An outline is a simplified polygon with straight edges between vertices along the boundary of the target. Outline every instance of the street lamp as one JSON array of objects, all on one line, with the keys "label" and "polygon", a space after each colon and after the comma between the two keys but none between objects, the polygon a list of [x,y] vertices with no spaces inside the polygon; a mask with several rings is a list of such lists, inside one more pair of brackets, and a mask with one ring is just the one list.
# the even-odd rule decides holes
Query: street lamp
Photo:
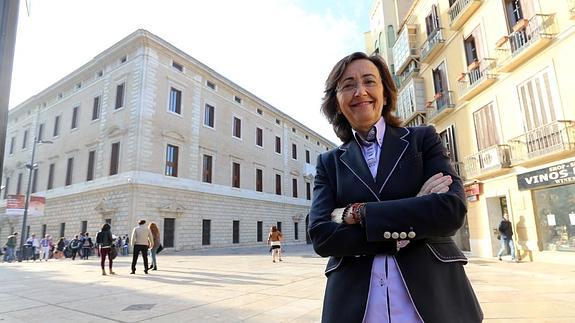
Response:
[{"label": "street lamp", "polygon": [[28,177],[27,188],[25,198],[24,212],[23,214],[21,235],[21,239],[19,248],[20,252],[19,251],[18,261],[21,262],[23,257],[24,247],[27,236],[26,230],[28,210],[29,206],[29,202],[31,193],[31,183],[33,174],[33,170],[37,167],[37,164],[34,164],[35,158],[36,143],[54,143],[51,141],[38,139],[35,135],[34,141],[32,147],[32,151],[30,163],[25,165],[28,170]]}]

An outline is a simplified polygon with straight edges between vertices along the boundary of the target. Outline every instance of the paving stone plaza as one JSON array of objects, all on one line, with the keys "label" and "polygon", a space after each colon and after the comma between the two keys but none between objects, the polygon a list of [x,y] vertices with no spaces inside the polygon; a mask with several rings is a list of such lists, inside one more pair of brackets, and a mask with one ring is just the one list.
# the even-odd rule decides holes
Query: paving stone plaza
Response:
[{"label": "paving stone plaza", "polygon": [[[314,254],[310,246],[288,246],[282,263],[272,263],[267,246],[255,248],[221,249],[162,254],[158,256],[158,269],[145,276],[141,258],[135,275],[129,275],[131,257],[118,257],[114,263],[115,276],[102,276],[97,257],[91,257],[88,261],[55,260],[43,262],[0,263],[0,322],[191,322],[315,322],[319,322],[325,281],[323,270],[327,260]],[[519,263],[472,257],[466,269],[485,312],[485,322],[575,322],[575,260],[570,263],[559,263],[552,258]]]}]

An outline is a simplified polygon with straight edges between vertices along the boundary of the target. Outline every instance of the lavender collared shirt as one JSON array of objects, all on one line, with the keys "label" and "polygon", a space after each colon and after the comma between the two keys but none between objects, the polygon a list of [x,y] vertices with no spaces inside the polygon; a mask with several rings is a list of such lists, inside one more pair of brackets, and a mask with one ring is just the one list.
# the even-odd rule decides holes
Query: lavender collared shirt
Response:
[{"label": "lavender collared shirt", "polygon": [[[373,262],[370,283],[367,306],[365,312],[363,323],[419,322],[423,322],[416,310],[414,305],[408,292],[404,281],[394,256],[380,255],[376,255]],[[383,117],[375,124],[376,130],[376,137],[377,143],[369,143],[366,146],[364,141],[353,129],[353,135],[361,148],[363,156],[367,163],[373,178],[375,181],[386,127]],[[363,140],[363,144],[359,142]]]}]

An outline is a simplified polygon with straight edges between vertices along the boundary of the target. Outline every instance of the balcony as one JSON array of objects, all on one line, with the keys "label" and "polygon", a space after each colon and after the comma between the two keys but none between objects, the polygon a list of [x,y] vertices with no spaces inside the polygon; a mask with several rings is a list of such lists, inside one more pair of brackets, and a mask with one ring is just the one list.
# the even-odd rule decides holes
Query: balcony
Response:
[{"label": "balcony", "polygon": [[443,91],[435,94],[433,101],[428,101],[426,105],[427,111],[427,118],[428,122],[436,122],[442,119],[453,111],[455,106],[453,102],[452,95],[453,91]]},{"label": "balcony", "polygon": [[402,72],[398,74],[397,75],[402,86],[408,83],[406,82],[411,78],[417,77],[419,74],[420,69],[419,64],[416,60],[411,60],[408,65],[404,68]]},{"label": "balcony", "polygon": [[467,179],[467,177],[465,169],[465,165],[463,162],[455,161],[450,161],[451,166],[452,166],[457,174],[461,179],[462,181],[466,181]]},{"label": "balcony", "polygon": [[445,41],[443,37],[442,32],[443,28],[438,28],[432,32],[424,43],[421,47],[421,55],[420,59],[422,63],[427,63],[432,60],[443,46]]},{"label": "balcony", "polygon": [[513,27],[514,31],[508,35],[501,38],[496,45],[498,48],[496,49],[499,72],[510,72],[524,62],[538,53],[554,39],[557,33],[556,29],[555,14],[538,14],[529,19],[522,19]]},{"label": "balcony", "polygon": [[524,162],[551,156],[555,156],[563,154],[572,154],[575,150],[575,121],[556,121],[532,130],[508,141],[511,151],[511,162],[514,164],[520,164]]},{"label": "balcony", "polygon": [[489,176],[505,168],[509,168],[511,165],[510,156],[511,154],[509,145],[495,145],[482,150],[476,153],[466,157],[464,162],[465,166],[465,171],[469,178],[480,178]]},{"label": "balcony", "polygon": [[419,58],[419,50],[416,45],[417,33],[417,25],[405,25],[398,37],[394,45],[392,50],[393,54],[393,58],[395,65],[396,70],[396,74],[400,75],[412,60]]},{"label": "balcony", "polygon": [[462,73],[458,81],[459,96],[460,100],[468,100],[472,98],[496,81],[498,75],[496,71],[496,60],[491,58],[485,58],[480,61],[472,63],[473,67],[469,69],[467,73]]},{"label": "balcony", "polygon": [[425,87],[423,79],[419,78],[410,78],[404,85],[398,94],[397,103],[397,116],[401,118],[405,124],[409,124],[414,119],[423,117],[426,113],[425,98]]},{"label": "balcony", "polygon": [[450,28],[453,30],[457,30],[463,25],[482,3],[482,0],[458,0],[453,3],[453,5],[449,8],[448,12],[450,24]]}]

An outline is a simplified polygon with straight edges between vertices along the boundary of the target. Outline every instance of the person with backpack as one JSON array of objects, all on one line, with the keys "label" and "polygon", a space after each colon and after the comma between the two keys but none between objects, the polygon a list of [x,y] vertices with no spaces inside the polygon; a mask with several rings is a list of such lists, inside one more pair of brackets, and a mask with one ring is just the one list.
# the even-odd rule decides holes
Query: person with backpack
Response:
[{"label": "person with backpack", "polygon": [[82,241],[79,239],[79,235],[75,235],[74,239],[72,240],[71,241],[69,245],[71,250],[71,254],[72,260],[75,260],[76,255],[79,254],[80,254],[80,250],[82,245]]},{"label": "person with backpack", "polygon": [[82,244],[82,259],[88,260],[88,258],[90,254],[90,252],[94,245],[88,232],[85,232],[85,235]]},{"label": "person with backpack", "polygon": [[111,227],[108,223],[102,224],[101,230],[97,233],[96,238],[96,242],[99,248],[100,259],[100,263],[102,271],[102,275],[107,275],[105,269],[105,262],[106,256],[108,256],[109,268],[109,275],[115,275],[115,273],[112,269],[113,265],[113,258],[115,258],[114,252],[116,251],[114,243],[113,236],[111,232]]}]

